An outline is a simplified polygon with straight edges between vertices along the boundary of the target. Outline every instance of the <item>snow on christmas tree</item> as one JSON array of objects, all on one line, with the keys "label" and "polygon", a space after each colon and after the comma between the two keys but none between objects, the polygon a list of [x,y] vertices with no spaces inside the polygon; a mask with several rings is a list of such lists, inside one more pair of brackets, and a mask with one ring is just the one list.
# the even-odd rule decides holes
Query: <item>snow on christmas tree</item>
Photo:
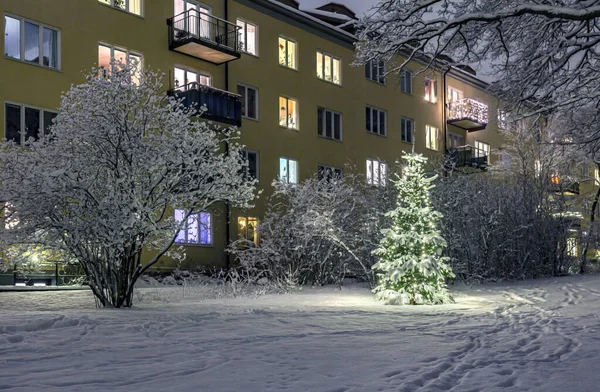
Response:
[{"label": "snow on christmas tree", "polygon": [[385,215],[393,221],[391,228],[382,230],[383,237],[378,248],[372,252],[380,257],[374,268],[378,275],[378,284],[374,289],[377,299],[388,304],[436,304],[453,302],[446,285],[445,280],[454,276],[448,264],[449,258],[441,255],[446,243],[437,227],[442,214],[432,209],[429,191],[434,187],[432,183],[437,176],[426,177],[423,166],[428,159],[419,154],[405,154],[402,158],[407,161],[401,176],[394,183],[398,191],[397,207]]}]

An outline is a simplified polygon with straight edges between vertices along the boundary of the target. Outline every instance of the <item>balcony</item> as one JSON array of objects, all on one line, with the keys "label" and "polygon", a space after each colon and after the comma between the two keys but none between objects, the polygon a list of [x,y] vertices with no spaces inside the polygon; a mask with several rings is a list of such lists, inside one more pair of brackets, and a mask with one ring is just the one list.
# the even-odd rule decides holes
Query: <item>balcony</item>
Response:
[{"label": "balcony", "polygon": [[239,27],[234,24],[216,17],[191,9],[171,18],[166,21],[169,28],[169,49],[195,57],[216,64],[222,64],[240,58],[240,53],[238,33]]},{"label": "balcony", "polygon": [[241,126],[241,96],[230,92],[207,86],[196,83],[189,84],[169,91],[168,94],[177,98],[182,98],[184,106],[188,107],[192,106],[198,109],[205,104],[207,111],[201,115],[202,118],[230,125]]},{"label": "balcony", "polygon": [[485,129],[488,122],[488,108],[487,104],[481,102],[471,98],[467,98],[449,103],[448,123],[471,132]]},{"label": "balcony", "polygon": [[580,194],[579,182],[570,180],[567,178],[562,178],[561,176],[555,175],[550,180],[550,189],[554,192],[572,196]]},{"label": "balcony", "polygon": [[446,154],[446,168],[450,169],[473,168],[479,170],[487,170],[488,162],[488,155],[484,150],[478,149],[469,145],[449,149]]}]

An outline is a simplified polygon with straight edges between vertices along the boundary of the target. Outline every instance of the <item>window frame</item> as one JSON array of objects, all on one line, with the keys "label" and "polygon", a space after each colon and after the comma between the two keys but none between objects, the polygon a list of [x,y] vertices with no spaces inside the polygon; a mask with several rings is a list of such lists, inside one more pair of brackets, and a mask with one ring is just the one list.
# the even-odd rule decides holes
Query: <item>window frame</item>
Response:
[{"label": "window frame", "polygon": [[[281,64],[280,58],[277,63],[282,67],[293,70],[298,71],[299,67],[298,60],[299,55],[298,46],[298,41],[291,38],[287,36],[280,34],[277,40],[279,46],[279,38],[286,40],[285,53],[286,64]],[[295,46],[294,57],[294,61],[295,67],[290,67],[288,63],[289,55],[288,57],[289,46],[289,42],[293,42]],[[279,53],[279,47],[278,49],[278,55]]]},{"label": "window frame", "polygon": [[[434,77],[426,77],[425,80],[425,90],[426,92],[429,85],[429,91],[430,89],[429,95],[425,94],[425,101],[426,101],[433,104],[437,104],[438,98],[438,94],[437,79]],[[434,94],[432,96],[431,91],[433,89]]]},{"label": "window frame", "polygon": [[[259,57],[259,26],[255,23],[240,17],[236,17],[236,26],[241,27],[237,24],[240,22],[244,24],[244,28],[243,26],[245,40],[244,42],[243,49],[241,49],[241,52],[252,56]],[[256,53],[254,53],[247,51],[247,29],[248,25],[254,26],[256,31],[255,36],[254,45]]]},{"label": "window frame", "polygon": [[[416,127],[414,119],[408,117],[402,116],[401,117],[401,140],[402,142],[407,143],[413,145],[415,141],[415,127]],[[411,125],[410,134],[410,140],[405,140],[403,131],[404,125],[407,121],[410,121]]]},{"label": "window frame", "polygon": [[[3,41],[2,39],[3,45],[4,58],[25,63],[30,65],[37,66],[47,69],[57,71],[62,71],[62,32],[60,28],[6,12],[3,15],[3,32],[5,35]],[[25,60],[25,23],[28,23],[37,25],[39,30],[38,41],[39,58],[37,63],[32,62]],[[19,20],[19,58],[15,58],[6,54],[6,17]],[[47,66],[43,64],[44,55],[43,48],[44,44],[43,37],[44,29],[54,30],[57,34],[57,67]]]},{"label": "window frame", "polygon": [[[115,59],[114,54],[115,50],[121,51],[126,53],[127,59],[126,57],[126,62],[129,63],[130,58],[132,55],[141,59],[140,64],[138,64],[139,72],[142,72],[144,68],[145,60],[144,56],[141,52],[133,50],[128,49],[118,45],[114,45],[107,43],[103,41],[99,41],[97,46],[98,52],[98,70],[104,69],[100,64],[99,52],[100,46],[110,48],[111,52],[109,62]],[[112,68],[109,72],[115,72]]]},{"label": "window frame", "polygon": [[[439,151],[439,137],[440,133],[439,128],[436,127],[428,124],[425,125],[426,141],[426,148],[433,151]],[[435,131],[435,138],[431,138],[431,131]]]},{"label": "window frame", "polygon": [[[248,158],[248,154],[251,153],[256,155],[256,178],[255,176],[256,181],[259,181],[260,160],[259,152],[254,150],[246,149],[245,148],[241,150],[244,158],[245,159],[249,162]],[[250,178],[249,171],[249,166],[245,168],[245,172],[244,175],[248,177],[245,178]]]},{"label": "window frame", "polygon": [[[463,99],[464,99],[464,92],[461,90],[457,88],[450,86],[449,87],[448,85],[446,95],[447,93],[447,103],[450,104],[450,103],[459,101]],[[460,96],[461,97],[457,100],[451,100],[452,94],[451,96],[451,91],[456,93],[456,94]]]},{"label": "window frame", "polygon": [[[278,95],[278,117],[277,122],[281,128],[293,130],[298,131],[300,130],[299,103],[297,99],[284,95]],[[289,101],[294,101],[296,110],[295,116],[296,118],[296,128],[290,126],[289,115],[287,115],[289,106]],[[281,114],[280,99],[286,99],[286,125],[281,125],[281,117],[280,119]]]},{"label": "window frame", "polygon": [[[383,137],[387,137],[388,133],[387,134],[388,125],[387,114],[387,110],[376,107],[370,105],[366,105],[366,108],[371,110],[370,120],[371,130],[367,126],[366,112],[365,115],[365,124],[367,133],[368,133]],[[373,111],[377,111],[378,113],[384,113],[385,123],[383,131],[383,134],[376,132],[372,132],[374,122],[373,121]],[[378,114],[377,119],[378,117],[378,128],[381,126],[380,121],[380,115]]]},{"label": "window frame", "polygon": [[[378,159],[372,158],[366,158],[366,179],[367,185],[374,186],[386,186],[387,182],[388,174],[388,167],[387,162]],[[377,176],[377,182],[374,181],[374,168],[376,162],[378,167]],[[371,164],[371,171],[369,174],[369,161]],[[381,167],[385,167],[383,177]]]},{"label": "window frame", "polygon": [[[323,77],[319,77],[318,63],[315,57],[315,66],[317,79],[338,86],[342,86],[342,62],[341,58],[330,53],[322,50],[317,49],[316,56],[321,55],[322,57],[322,68],[321,70]],[[325,72],[326,67],[325,56],[327,56],[331,59],[330,63],[331,71],[331,80],[327,80]],[[339,76],[339,83],[334,82],[334,60],[337,60],[339,64],[339,68],[338,72]]]},{"label": "window frame", "polygon": [[[407,68],[405,68],[401,71],[401,75],[400,88],[401,92],[408,95],[413,95],[414,88],[413,87],[413,71]],[[410,91],[405,91],[405,86],[407,80],[408,82],[408,86],[410,89]],[[410,78],[405,77],[408,73],[410,76]]]},{"label": "window frame", "polygon": [[[280,158],[279,156],[279,169],[278,180],[286,183],[287,184],[297,184],[300,182],[299,175],[299,161],[296,159],[290,158],[285,156],[281,156]],[[296,182],[290,182],[290,161],[292,161],[296,163],[296,171],[295,176],[296,178]],[[285,181],[283,181],[280,174],[281,174],[281,160],[285,160],[286,164],[287,176]]]},{"label": "window frame", "polygon": [[[373,60],[369,61],[365,64],[365,78],[380,85],[387,86],[387,78],[384,74],[383,81],[380,81],[379,78],[375,79],[373,77],[373,68],[372,61]],[[382,59],[378,61],[377,71],[378,77],[382,69],[385,75],[385,62]],[[368,71],[369,75],[366,75]]]},{"label": "window frame", "polygon": [[[200,76],[204,76],[209,80],[210,84],[204,86],[212,87],[213,83],[213,76],[209,73],[204,71],[200,71],[191,67],[185,66],[179,64],[175,64],[173,68],[174,71],[173,76],[173,85],[175,89],[181,88],[189,84],[194,82],[185,83],[183,86],[175,87],[176,76],[175,75],[175,70],[177,69],[181,70],[185,72],[195,73],[197,75],[197,79],[195,83],[199,85],[202,85],[199,80]],[[143,62],[143,55],[142,60]],[[129,52],[128,55],[129,58]]]},{"label": "window frame", "polygon": [[[201,211],[189,215],[184,224],[178,232],[174,244],[182,246],[210,247],[214,247],[214,214],[208,211]],[[201,222],[200,218],[201,214],[208,214],[210,218],[209,235],[210,243],[205,244],[201,242]],[[192,216],[196,216],[197,226],[197,234],[198,242],[189,242],[188,237],[189,224],[189,220]],[[185,234],[185,241],[177,241],[177,237],[179,237],[179,234],[182,230]],[[185,215],[186,211],[184,210],[175,208],[173,212],[174,217],[177,211],[183,211]]]},{"label": "window frame", "polygon": [[108,4],[106,1],[102,0],[98,0],[98,3],[102,5],[107,6],[111,8],[116,9],[141,18],[144,18],[145,12],[145,1],[143,0],[139,0],[140,2],[140,14],[138,14],[129,10],[129,8],[130,0],[121,0],[125,2],[125,8],[122,8],[116,5],[115,4],[115,0],[108,0]]},{"label": "window frame", "polygon": [[34,105],[30,105],[17,102],[13,101],[5,100],[3,109],[4,119],[3,130],[4,128],[2,140],[7,140],[7,131],[6,127],[7,123],[7,105],[20,106],[20,122],[19,126],[20,138],[19,142],[15,144],[20,146],[24,146],[26,141],[26,134],[23,134],[23,131],[26,127],[26,122],[25,111],[27,108],[37,110],[39,111],[39,117],[38,115],[40,129],[38,131],[38,135],[36,140],[39,140],[41,135],[45,134],[44,123],[44,113],[52,113],[58,116],[58,110],[53,110],[40,107]]},{"label": "window frame", "polygon": [[318,164],[317,167],[317,177],[318,181],[320,181],[324,178],[321,178],[321,173],[328,170],[331,172],[336,173],[334,172],[339,171],[339,176],[338,180],[343,178],[343,168],[333,166],[325,164]]},{"label": "window frame", "polygon": [[[258,245],[260,241],[260,237],[257,229],[260,223],[260,219],[258,217],[254,217],[246,215],[242,216],[238,216],[237,222],[238,238],[243,239],[250,241],[248,238],[248,228],[249,224],[248,223],[251,218],[255,221],[255,225],[254,238],[251,242]],[[243,236],[240,231],[240,220],[245,220],[244,231]]]},{"label": "window frame", "polygon": [[[474,144],[475,154],[474,154],[476,158],[488,157],[488,160],[491,154],[491,145],[488,143],[479,140],[475,140]],[[480,151],[484,151],[485,153],[484,155],[480,155]],[[485,147],[483,148],[479,147],[481,146]]]},{"label": "window frame", "polygon": [[[252,120],[259,121],[259,88],[254,86],[249,85],[242,83],[237,83],[237,87],[243,87],[246,94],[244,98],[244,104],[245,108],[242,108],[245,110],[245,114],[241,117]],[[248,89],[252,89],[255,90],[256,94],[256,99],[255,108],[256,118],[247,116],[249,104],[248,101]]]},{"label": "window frame", "polygon": [[[317,106],[317,135],[322,138],[329,140],[341,142],[343,141],[343,114],[340,112],[325,108],[326,107]],[[326,127],[327,123],[326,114],[327,112],[331,113],[331,119],[332,123],[331,124],[332,136],[327,138],[326,133]],[[335,138],[335,114],[339,115],[340,121],[340,138],[338,139]],[[319,124],[319,115],[319,111],[323,111],[322,122],[323,123]],[[322,128],[322,134],[319,134],[319,126],[320,124]]]}]

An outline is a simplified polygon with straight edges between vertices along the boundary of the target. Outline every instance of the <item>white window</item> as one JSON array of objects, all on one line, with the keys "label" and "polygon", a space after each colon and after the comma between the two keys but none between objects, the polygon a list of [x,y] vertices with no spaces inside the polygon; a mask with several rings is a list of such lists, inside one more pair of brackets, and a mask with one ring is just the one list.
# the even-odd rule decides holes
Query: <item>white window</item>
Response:
[{"label": "white window", "polygon": [[490,144],[479,141],[475,141],[475,157],[485,157],[490,155]]},{"label": "white window", "polygon": [[595,183],[596,185],[600,185],[600,169],[596,168],[594,171],[594,175]]},{"label": "white window", "polygon": [[247,150],[242,150],[241,152],[243,160],[247,162],[247,166],[243,168],[245,177],[249,179],[258,179],[259,163],[258,152],[251,151]]},{"label": "white window", "polygon": [[174,14],[176,18],[175,23],[176,34],[184,36],[193,36],[207,39],[213,41],[215,40],[215,28],[210,19],[211,11],[210,7],[199,3],[193,0],[174,0]]},{"label": "white window", "polygon": [[366,78],[373,81],[381,84],[385,84],[385,65],[383,59],[378,61],[370,61],[366,63],[365,68],[365,74]]},{"label": "white window", "polygon": [[196,89],[197,85],[212,86],[212,78],[209,74],[204,74],[194,70],[176,67],[174,69],[174,82],[175,88],[181,91],[186,91],[189,89]]},{"label": "white window", "polygon": [[252,242],[256,245],[258,245],[258,233],[257,229],[259,222],[256,217],[238,217],[238,237],[241,239],[245,239]]},{"label": "white window", "polygon": [[341,60],[338,58],[325,52],[317,51],[316,57],[317,75],[318,78],[336,84],[341,85]]},{"label": "white window", "polygon": [[411,119],[405,117],[401,117],[401,140],[405,142],[410,143],[412,144],[414,140],[414,121]]},{"label": "white window", "polygon": [[437,101],[437,80],[431,78],[427,78],[425,81],[425,100],[432,103],[436,103]]},{"label": "white window", "polygon": [[577,257],[578,255],[578,243],[577,238],[570,237],[572,238],[567,238],[567,254],[568,256]]},{"label": "white window", "polygon": [[99,2],[118,8],[136,15],[142,16],[142,0],[99,0]]},{"label": "white window", "polygon": [[202,212],[190,215],[184,223],[186,211],[177,209],[175,211],[175,220],[176,224],[183,224],[177,235],[176,240],[177,243],[201,245],[212,245],[213,241],[212,234],[212,215],[208,212]]},{"label": "white window", "polygon": [[372,133],[377,134],[382,136],[386,136],[387,132],[387,114],[385,110],[379,109],[373,107],[367,106],[366,109],[366,131]]},{"label": "white window", "polygon": [[435,127],[428,125],[425,126],[426,136],[426,148],[437,151],[439,147],[438,137],[439,133],[439,129]]},{"label": "white window", "polygon": [[340,168],[330,166],[326,165],[318,165],[318,172],[317,170],[318,180],[320,181],[324,179],[329,180],[338,180],[342,178],[343,170]]},{"label": "white window", "polygon": [[298,104],[296,100],[289,98],[283,97],[279,97],[279,124],[280,126],[296,130],[299,129],[298,124]]},{"label": "white window", "polygon": [[22,145],[31,138],[38,140],[42,134],[47,135],[49,134],[53,119],[57,116],[56,112],[44,109],[29,106],[15,103],[5,103],[5,126],[4,139],[13,141],[17,144]]},{"label": "white window", "polygon": [[237,19],[236,23],[240,28],[239,32],[240,38],[241,50],[246,53],[253,55],[258,55],[258,27],[254,24],[241,19]]},{"label": "white window", "polygon": [[463,92],[457,89],[452,87],[448,87],[448,103],[459,101],[463,99]]},{"label": "white window", "polygon": [[49,68],[60,69],[60,32],[58,29],[18,17],[5,15],[4,18],[4,50],[5,56]]},{"label": "white window", "polygon": [[498,109],[497,114],[497,119],[498,129],[503,130],[507,129],[507,115],[506,111],[502,109]]},{"label": "white window", "polygon": [[317,111],[318,125],[317,123],[318,135],[330,139],[341,141],[342,139],[342,114],[337,112],[322,108],[318,108]]},{"label": "white window", "polygon": [[412,71],[408,69],[404,69],[401,73],[401,91],[405,93],[410,94],[412,95],[413,91],[412,86],[413,80],[413,75]]},{"label": "white window", "polygon": [[387,173],[387,164],[381,161],[370,159],[366,159],[366,169],[367,185],[382,186],[386,185]]},{"label": "white window", "polygon": [[298,183],[298,161],[292,159],[286,158],[280,158],[280,164],[279,179],[285,183],[296,184]]},{"label": "white window", "polygon": [[143,67],[143,55],[138,53],[132,52],[127,49],[106,44],[99,44],[98,49],[98,67],[102,75],[106,76],[114,71],[118,71],[118,69],[112,69],[111,62],[113,60],[126,64],[135,63],[135,69],[133,70],[132,81],[135,85],[139,83],[140,74]]},{"label": "white window", "polygon": [[246,85],[238,84],[237,88],[237,92],[242,98],[242,117],[258,120],[258,88],[252,87]]},{"label": "white window", "polygon": [[278,41],[279,49],[279,64],[288,68],[297,69],[297,49],[296,51],[297,43],[290,39],[280,36]]}]

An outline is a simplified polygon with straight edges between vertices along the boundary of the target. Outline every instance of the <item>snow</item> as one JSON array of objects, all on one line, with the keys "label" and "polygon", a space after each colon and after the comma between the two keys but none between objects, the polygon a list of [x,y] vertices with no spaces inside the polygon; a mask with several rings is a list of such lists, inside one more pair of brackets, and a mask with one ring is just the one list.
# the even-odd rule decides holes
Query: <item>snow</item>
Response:
[{"label": "snow", "polygon": [[49,391],[331,391],[597,391],[600,375],[597,371],[600,354],[600,288],[600,276],[579,276],[513,283],[451,288],[457,302],[451,305],[410,307],[384,306],[373,301],[373,295],[364,287],[308,289],[296,294],[262,296],[258,298],[224,298],[200,299],[201,292],[189,292],[184,298],[180,288],[148,288],[139,290],[144,299],[130,310],[94,309],[91,291],[0,293],[0,390],[23,391],[43,389]]}]

